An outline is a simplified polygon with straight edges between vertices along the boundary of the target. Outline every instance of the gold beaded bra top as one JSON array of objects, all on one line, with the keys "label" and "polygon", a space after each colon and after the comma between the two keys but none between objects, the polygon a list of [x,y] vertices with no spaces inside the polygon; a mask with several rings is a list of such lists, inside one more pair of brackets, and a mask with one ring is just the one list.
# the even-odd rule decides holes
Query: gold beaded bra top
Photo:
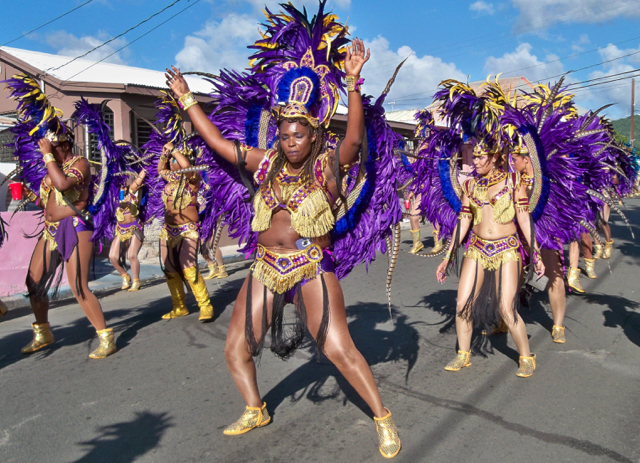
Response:
[{"label": "gold beaded bra top", "polygon": [[120,201],[119,206],[116,211],[116,218],[118,222],[123,222],[125,219],[125,214],[130,214],[134,218],[138,216],[139,212],[139,202],[137,197],[135,193],[128,192],[124,197],[122,201]]},{"label": "gold beaded bra top", "polygon": [[162,198],[166,209],[169,209],[169,200],[171,200],[173,204],[173,208],[177,210],[183,210],[190,206],[197,207],[197,204],[192,204],[192,199],[197,197],[197,192],[193,191],[187,178],[183,174],[179,174],[174,172],[170,172],[163,177],[167,179],[167,184],[163,191]]},{"label": "gold beaded bra top", "polygon": [[65,197],[73,204],[79,200],[82,192],[82,184],[84,181],[84,177],[81,171],[73,166],[77,161],[81,159],[81,156],[75,156],[64,162],[61,168],[62,171],[66,177],[75,178],[77,181],[76,185],[72,188],[63,192],[58,191],[53,185],[47,182],[47,176],[41,181],[40,188],[40,194],[41,204],[46,207],[48,203],[50,193],[54,192],[56,200],[56,204],[59,206],[66,206]]},{"label": "gold beaded bra top", "polygon": [[[514,194],[520,183],[520,174],[507,174],[503,170],[499,169],[487,177],[471,178],[464,182],[463,187],[464,193],[470,198],[470,206],[474,219],[474,226],[482,222],[483,217],[482,212],[485,205],[492,206],[494,221],[499,224],[507,224],[513,221],[515,217]],[[502,183],[505,185],[493,196],[489,197],[489,188]]]},{"label": "gold beaded bra top", "polygon": [[277,154],[276,150],[268,150],[253,177],[259,186],[254,199],[254,206],[255,214],[252,220],[251,227],[254,232],[262,232],[269,229],[273,213],[278,209],[287,210],[291,216],[291,228],[302,237],[311,238],[324,236],[332,230],[335,224],[335,219],[325,190],[326,186],[325,170],[327,159],[327,152],[319,156],[314,166],[314,179],[304,180],[298,175],[293,175],[289,173],[285,165],[275,178],[280,188],[281,198],[276,197],[272,183],[265,181],[274,164]]}]

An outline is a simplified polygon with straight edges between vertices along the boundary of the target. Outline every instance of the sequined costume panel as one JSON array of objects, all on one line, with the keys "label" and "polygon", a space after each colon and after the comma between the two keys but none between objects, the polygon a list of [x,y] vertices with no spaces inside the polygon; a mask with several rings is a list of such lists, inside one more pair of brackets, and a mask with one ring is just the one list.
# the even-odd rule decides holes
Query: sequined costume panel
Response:
[{"label": "sequined costume panel", "polygon": [[168,248],[174,248],[184,239],[190,239],[196,241],[199,239],[199,223],[195,222],[186,222],[188,223],[177,225],[171,225],[165,223],[160,231],[159,236],[159,240],[166,240]]},{"label": "sequined costume panel", "polygon": [[274,163],[275,157],[274,150],[269,150],[262,161],[254,177],[256,181],[261,180],[260,186],[254,200],[254,206],[255,214],[251,224],[253,232],[260,232],[268,230],[271,224],[271,218],[275,210],[279,208],[286,210],[291,214],[291,226],[301,237],[312,238],[323,236],[330,232],[335,224],[335,219],[325,191],[326,183],[325,173],[327,153],[322,154],[318,159],[314,167],[314,180],[305,181],[298,175],[290,175],[285,167],[278,173],[276,180],[280,188],[281,200],[277,198],[272,186],[265,181]]},{"label": "sequined costume panel", "polygon": [[478,261],[483,268],[487,270],[495,270],[499,269],[501,264],[512,261],[517,262],[521,262],[521,252],[520,254],[521,244],[516,235],[512,235],[498,240],[484,240],[471,232],[467,249],[464,256],[472,259]]}]

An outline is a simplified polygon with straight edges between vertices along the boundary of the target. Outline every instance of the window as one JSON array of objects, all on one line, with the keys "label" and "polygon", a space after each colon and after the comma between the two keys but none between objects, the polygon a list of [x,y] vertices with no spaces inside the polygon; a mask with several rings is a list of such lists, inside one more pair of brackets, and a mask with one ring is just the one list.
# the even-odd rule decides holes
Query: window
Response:
[{"label": "window", "polygon": [[136,137],[135,135],[136,146],[141,147],[149,141],[152,133],[153,129],[146,121],[136,116],[135,119],[135,123]]},{"label": "window", "polygon": [[0,131],[0,162],[14,163],[14,147],[13,145],[14,137],[9,128]]}]

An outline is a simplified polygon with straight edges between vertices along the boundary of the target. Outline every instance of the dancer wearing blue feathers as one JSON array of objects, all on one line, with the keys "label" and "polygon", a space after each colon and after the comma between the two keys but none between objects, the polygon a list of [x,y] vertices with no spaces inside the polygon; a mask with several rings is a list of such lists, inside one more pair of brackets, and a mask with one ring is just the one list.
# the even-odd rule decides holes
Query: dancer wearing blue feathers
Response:
[{"label": "dancer wearing blue feathers", "polygon": [[[252,239],[257,237],[255,262],[237,297],[227,337],[225,353],[229,370],[246,404],[244,415],[223,431],[227,435],[238,435],[269,424],[272,419],[259,393],[254,356],[260,353],[267,332],[271,326],[271,351],[283,358],[288,358],[300,344],[307,328],[317,341],[318,349],[332,361],[372,410],[379,438],[379,450],[384,457],[391,458],[400,452],[401,443],[390,411],[384,407],[372,373],[364,358],[355,346],[348,331],[343,293],[338,280],[359,262],[371,260],[382,247],[391,227],[402,219],[397,197],[393,152],[397,140],[384,121],[381,99],[374,105],[360,95],[360,71],[370,57],[361,40],[354,39],[350,47],[346,27],[336,21],[336,16],[324,13],[325,1],[321,1],[319,12],[312,20],[289,4],[281,4],[284,12],[274,15],[267,10],[267,30],[252,48],[258,50],[252,57],[252,75],[223,72],[215,85],[226,88],[225,80],[238,80],[229,97],[234,103],[224,106],[209,119],[197,103],[178,68],[166,69],[168,83],[207,145],[228,163],[239,165],[252,173],[258,189],[253,200]],[[338,147],[325,132],[337,107],[343,78],[346,82],[349,110],[346,134]],[[283,331],[283,307],[286,302],[295,303],[297,318],[292,334]],[[255,141],[245,135],[244,123],[252,120],[253,114],[262,122]],[[269,91],[258,110],[244,111],[244,105]],[[216,205],[226,198],[214,198],[210,206],[228,214]],[[228,130],[240,124],[242,136]],[[356,213],[351,208],[355,203],[364,206]],[[355,191],[357,202],[345,198]],[[228,93],[219,89],[222,102]]]}]

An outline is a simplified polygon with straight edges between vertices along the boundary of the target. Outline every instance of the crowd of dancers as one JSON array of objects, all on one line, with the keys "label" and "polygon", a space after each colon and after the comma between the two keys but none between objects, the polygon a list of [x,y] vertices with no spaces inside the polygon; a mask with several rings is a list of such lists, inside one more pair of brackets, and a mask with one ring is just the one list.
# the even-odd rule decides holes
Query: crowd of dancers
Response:
[{"label": "crowd of dancers", "polygon": [[[369,366],[350,338],[340,281],[357,265],[371,262],[379,251],[389,253],[387,295],[399,252],[401,212],[399,192],[407,197],[414,256],[444,257],[435,274],[442,283],[449,273],[460,272],[456,317],[458,353],[445,369],[453,372],[469,366],[474,342],[479,350],[489,332],[510,331],[521,356],[517,376],[530,377],[537,366],[519,310],[533,288],[548,291],[554,321],[552,341],[564,344],[565,279],[563,247],[571,247],[567,286],[582,294],[578,261],[581,248],[588,278],[596,278],[594,260],[611,256],[610,211],[636,187],[637,159],[631,151],[615,141],[610,124],[596,112],[579,115],[561,80],[551,88],[541,85],[522,91],[505,92],[496,78],[477,91],[460,81],[443,81],[431,109],[418,112],[415,139],[403,140],[386,122],[383,104],[396,74],[377,99],[361,95],[361,70],[371,55],[360,39],[348,39],[348,29],[321,3],[313,19],[289,4],[278,15],[266,10],[267,23],[253,49],[249,70],[210,76],[215,107],[209,114],[199,105],[178,68],[166,69],[167,88],[159,101],[150,141],[141,147],[111,139],[100,107],[81,98],[71,119],[65,122],[32,77],[20,74],[5,82],[18,105],[19,123],[13,129],[18,170],[15,174],[43,211],[43,228],[31,258],[26,282],[35,319],[32,340],[21,352],[29,354],[55,342],[48,318],[49,297],[55,297],[64,265],[72,292],[100,338],[99,347],[88,355],[96,360],[116,353],[113,329],[107,327],[100,303],[87,286],[94,243],[111,241],[109,259],[123,279],[122,290],[137,291],[141,286],[138,254],[144,239],[144,224],[160,220],[160,259],[173,305],[162,319],[186,316],[185,283],[194,294],[202,323],[214,320],[214,309],[204,279],[227,277],[218,243],[223,226],[254,261],[236,299],[224,348],[229,371],[247,407],[239,419],[223,431],[234,436],[268,424],[272,419],[259,391],[254,357],[259,356],[270,328],[272,353],[286,360],[299,347],[308,329],[318,348],[340,371],[372,410],[383,457],[393,458],[402,447],[391,412],[384,405]],[[75,127],[82,126],[96,138],[101,157],[97,167],[74,151]],[[343,95],[349,108],[346,132],[339,137],[328,128]],[[431,253],[421,252],[420,219],[433,223],[436,246]],[[285,304],[295,304],[295,320],[290,330],[283,327]],[[202,249],[210,272],[203,278],[196,262]],[[188,134],[183,123],[186,114],[196,130]],[[0,218],[0,246],[7,237]]]}]

